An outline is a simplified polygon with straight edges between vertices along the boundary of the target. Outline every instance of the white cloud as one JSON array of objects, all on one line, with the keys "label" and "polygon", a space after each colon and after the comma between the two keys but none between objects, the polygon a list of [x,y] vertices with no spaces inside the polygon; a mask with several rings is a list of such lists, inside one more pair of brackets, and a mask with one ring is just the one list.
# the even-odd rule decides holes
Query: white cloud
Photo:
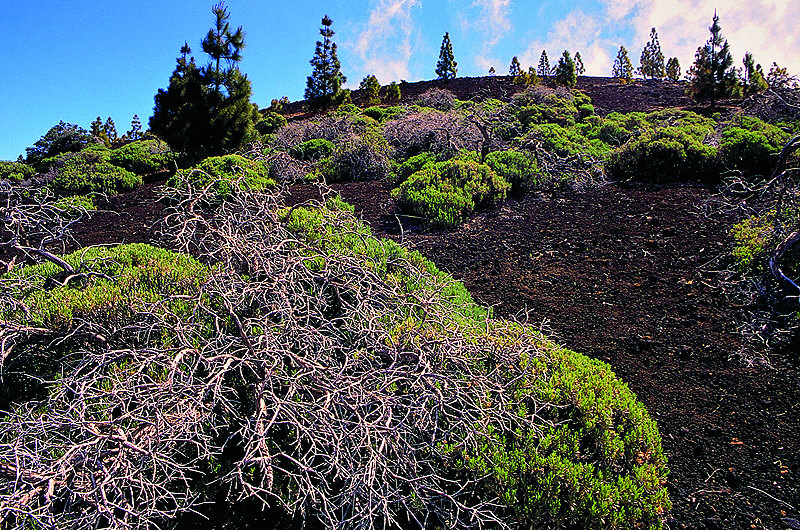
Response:
[{"label": "white cloud", "polygon": [[568,50],[573,56],[577,52],[581,53],[582,60],[586,69],[587,75],[610,75],[612,60],[608,52],[615,45],[604,33],[604,29],[609,22],[597,16],[588,14],[581,10],[575,10],[556,23],[550,31],[545,39],[531,42],[525,51],[519,58],[524,68],[530,66],[537,67],[543,50],[546,50],[551,66],[555,66],[564,50]]},{"label": "white cloud", "polygon": [[482,34],[482,46],[479,54],[473,59],[485,76],[491,66],[496,68],[498,74],[502,73],[503,68],[499,59],[493,55],[493,50],[503,36],[511,32],[512,26],[510,15],[511,0],[474,0],[470,6],[480,8],[475,22],[465,24],[467,28],[471,27],[476,28]]},{"label": "white cloud", "polygon": [[580,51],[589,75],[610,75],[611,65],[620,45],[627,47],[634,66],[638,66],[640,52],[647,41],[652,27],[656,27],[663,52],[666,58],[678,56],[684,72],[692,64],[695,50],[707,41],[711,22],[715,9],[720,17],[723,35],[729,42],[736,66],[741,66],[741,61],[746,51],[751,51],[766,71],[773,61],[789,69],[790,73],[800,73],[800,33],[797,29],[797,23],[800,19],[800,2],[785,0],[753,0],[746,2],[738,0],[600,0],[600,13],[594,16],[577,8],[555,24],[546,38],[532,42],[523,56],[531,64],[537,64],[542,49],[547,49],[553,65],[563,50]]},{"label": "white cloud", "polygon": [[379,0],[376,6],[371,10],[369,18],[355,45],[355,52],[362,61],[362,70],[365,75],[375,75],[382,84],[409,77],[409,63],[413,54],[412,37],[416,32],[411,12],[413,8],[420,5],[420,0]]}]

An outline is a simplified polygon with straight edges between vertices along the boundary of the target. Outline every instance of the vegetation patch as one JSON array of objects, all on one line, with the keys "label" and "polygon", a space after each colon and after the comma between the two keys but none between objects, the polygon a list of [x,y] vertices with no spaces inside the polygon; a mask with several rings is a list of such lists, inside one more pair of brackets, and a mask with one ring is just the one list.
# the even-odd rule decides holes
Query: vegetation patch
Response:
[{"label": "vegetation patch", "polygon": [[505,198],[511,185],[486,165],[471,161],[466,161],[454,159],[426,166],[412,175],[393,192],[400,208],[409,213],[423,218],[433,226],[444,228],[456,227],[476,208],[495,203]]},{"label": "vegetation patch", "polygon": [[159,140],[152,139],[132,142],[111,151],[108,157],[108,162],[134,173],[141,175],[151,174],[168,167],[175,162],[176,156],[165,143]]},{"label": "vegetation patch", "polygon": [[276,182],[269,176],[269,167],[264,161],[252,160],[239,155],[225,155],[223,156],[206,158],[195,167],[180,171],[168,180],[168,185],[177,188],[185,189],[190,187],[195,189],[210,188],[215,191],[217,199],[223,199],[231,195],[236,188],[245,187],[255,190],[259,190],[274,187]]}]

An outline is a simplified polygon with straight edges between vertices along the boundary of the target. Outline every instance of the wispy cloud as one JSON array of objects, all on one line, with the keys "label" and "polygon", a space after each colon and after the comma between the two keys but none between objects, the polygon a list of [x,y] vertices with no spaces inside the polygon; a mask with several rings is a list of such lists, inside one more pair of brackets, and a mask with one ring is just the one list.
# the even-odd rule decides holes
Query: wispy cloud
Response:
[{"label": "wispy cloud", "polygon": [[716,9],[724,35],[729,41],[736,63],[740,64],[746,51],[754,52],[756,60],[763,62],[765,67],[775,61],[795,72],[800,72],[800,55],[796,54],[800,46],[800,34],[797,30],[797,22],[800,18],[800,3],[786,0],[752,0],[748,2],[737,0],[679,0],[668,2],[656,0],[605,0],[607,12],[618,16],[617,20],[630,25],[635,33],[634,49],[641,49],[646,41],[651,27],[657,28],[662,47],[666,56],[678,56],[686,67],[693,61],[693,52],[709,38],[708,27]]},{"label": "wispy cloud", "polygon": [[581,10],[575,10],[562,19],[556,22],[544,39],[531,42],[524,53],[520,56],[520,60],[524,67],[537,66],[543,50],[547,51],[551,66],[555,66],[564,49],[568,51],[573,55],[579,51],[588,75],[610,75],[612,61],[610,51],[614,45],[613,41],[606,33],[607,21],[599,16],[588,14]]},{"label": "wispy cloud", "polygon": [[800,3],[786,0],[752,0],[746,3],[738,0],[600,0],[598,14],[589,14],[579,9],[574,10],[553,25],[546,37],[529,43],[527,51],[520,58],[524,64],[537,64],[542,49],[546,49],[553,65],[564,49],[581,52],[588,75],[610,75],[612,62],[620,45],[628,49],[633,65],[638,66],[640,52],[649,38],[650,28],[656,27],[665,57],[679,57],[684,72],[693,61],[695,50],[706,42],[715,8],[719,15],[724,36],[728,39],[736,63],[739,67],[745,52],[750,50],[766,70],[774,60],[794,73],[800,73],[800,34],[797,30],[797,22],[800,18]]},{"label": "wispy cloud", "polygon": [[511,0],[474,0],[470,6],[479,10],[474,21],[470,22],[462,15],[462,26],[468,25],[468,29],[474,29],[480,33],[482,41],[481,50],[474,59],[479,68],[485,73],[490,67],[494,66],[500,74],[503,68],[499,66],[500,60],[493,56],[494,49],[503,37],[513,30],[510,16]]},{"label": "wispy cloud", "polygon": [[409,65],[413,52],[412,40],[416,30],[411,11],[420,4],[421,0],[379,0],[376,6],[371,10],[369,18],[355,45],[355,52],[362,62],[362,70],[366,75],[373,74],[384,84],[409,77]]}]

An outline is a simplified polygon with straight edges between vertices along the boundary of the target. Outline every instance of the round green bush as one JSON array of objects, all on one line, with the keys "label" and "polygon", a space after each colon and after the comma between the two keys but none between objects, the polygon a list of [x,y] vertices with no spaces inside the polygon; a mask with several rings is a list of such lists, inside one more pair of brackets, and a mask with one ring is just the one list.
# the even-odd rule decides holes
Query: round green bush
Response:
[{"label": "round green bush", "polygon": [[142,184],[141,176],[108,162],[109,155],[108,151],[93,151],[88,149],[80,152],[61,155],[53,164],[51,171],[56,174],[49,186],[59,195],[80,195],[90,193],[114,193],[132,190]]},{"label": "round green bush", "polygon": [[448,161],[427,165],[411,176],[392,192],[401,210],[423,218],[431,225],[442,228],[451,228],[458,225],[476,208],[497,202],[505,198],[511,185],[496,173],[487,165],[471,161],[453,159]]},{"label": "round green bush", "polygon": [[496,173],[511,184],[511,190],[518,193],[523,193],[536,188],[542,182],[542,176],[537,165],[535,158],[520,151],[509,150],[507,151],[497,151],[489,153],[485,158],[484,163],[487,165]]},{"label": "round green bush", "polygon": [[107,158],[110,163],[132,172],[141,175],[151,174],[168,167],[175,161],[175,155],[169,148],[165,142],[153,139],[134,141],[116,149],[111,150]]},{"label": "round green bush", "polygon": [[0,180],[4,180],[21,181],[26,180],[34,176],[36,172],[35,168],[22,162],[16,161],[0,161]]},{"label": "round green bush", "polygon": [[781,150],[782,146],[789,140],[790,135],[779,128],[752,117],[742,117],[722,131],[719,152],[722,163],[729,169],[739,170],[748,176],[760,175],[766,177],[771,174],[777,162],[777,155]]},{"label": "round green bush", "polygon": [[205,159],[193,168],[179,171],[168,181],[168,185],[180,189],[185,189],[190,186],[197,188],[212,185],[219,199],[224,199],[233,193],[235,187],[234,182],[238,182],[240,186],[245,186],[255,190],[260,190],[273,187],[277,184],[269,175],[269,167],[266,162],[249,159],[239,155],[224,155]]},{"label": "round green bush", "polygon": [[311,139],[293,147],[289,150],[289,154],[295,159],[307,161],[318,161],[328,157],[333,153],[334,145],[331,141],[320,138],[318,139]]}]

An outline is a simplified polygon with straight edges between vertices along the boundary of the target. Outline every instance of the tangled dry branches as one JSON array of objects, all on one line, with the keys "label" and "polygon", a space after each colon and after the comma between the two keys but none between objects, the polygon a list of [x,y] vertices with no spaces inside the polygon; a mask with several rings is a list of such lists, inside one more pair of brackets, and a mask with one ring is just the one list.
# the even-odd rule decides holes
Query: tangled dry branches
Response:
[{"label": "tangled dry branches", "polygon": [[[161,292],[158,301],[125,312],[125,319],[97,313],[91,324],[103,341],[83,337],[76,341],[70,329],[44,329],[45,345],[55,351],[69,346],[58,370],[46,382],[51,390],[45,400],[25,402],[0,418],[0,520],[5,528],[49,527],[54,528],[147,528],[199,510],[220,490],[228,500],[255,499],[302,519],[318,520],[330,528],[425,527],[433,525],[468,527],[510,523],[496,496],[481,489],[482,477],[460,471],[453,458],[493,443],[489,431],[538,429],[549,406],[524,397],[528,415],[514,413],[521,403],[507,388],[533,377],[518,361],[540,355],[538,337],[495,342],[474,337],[460,323],[455,306],[441,302],[446,285],[433,279],[423,266],[391,253],[386,265],[393,274],[379,274],[380,265],[339,244],[344,239],[367,242],[347,212],[321,208],[288,212],[288,224],[307,215],[323,215],[302,237],[280,218],[279,196],[242,190],[211,215],[202,205],[215,203],[212,186],[199,190],[168,190],[179,203],[165,225],[181,247],[213,265],[198,292]],[[2,321],[2,351],[24,356],[34,330]],[[3,289],[35,289],[22,276]],[[406,285],[429,285],[423,289],[408,289]]]}]

